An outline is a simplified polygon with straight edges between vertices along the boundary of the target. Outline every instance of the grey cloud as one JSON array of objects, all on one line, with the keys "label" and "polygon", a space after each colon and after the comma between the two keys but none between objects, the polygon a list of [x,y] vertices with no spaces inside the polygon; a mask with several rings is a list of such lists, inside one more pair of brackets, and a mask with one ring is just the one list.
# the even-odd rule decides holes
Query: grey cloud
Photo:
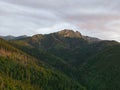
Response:
[{"label": "grey cloud", "polygon": [[89,35],[98,37],[102,39],[114,39],[119,41],[120,35],[119,27],[120,25],[119,20],[120,22],[120,10],[119,12],[120,4],[120,0],[73,0],[0,0],[0,34],[6,34],[4,35],[10,34],[17,35],[28,34],[32,35],[38,33],[47,33],[57,31],[60,29],[67,28],[79,30],[81,32],[86,35]]}]

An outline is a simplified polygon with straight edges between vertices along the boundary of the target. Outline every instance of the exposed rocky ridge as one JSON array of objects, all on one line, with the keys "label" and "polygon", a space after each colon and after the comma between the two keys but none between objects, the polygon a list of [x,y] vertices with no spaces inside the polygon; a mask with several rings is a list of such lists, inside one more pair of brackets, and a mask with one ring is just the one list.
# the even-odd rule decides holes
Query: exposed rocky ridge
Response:
[{"label": "exposed rocky ridge", "polygon": [[82,38],[82,34],[81,33],[77,31],[75,33],[73,30],[65,29],[56,33],[59,35],[65,37],[78,38]]}]

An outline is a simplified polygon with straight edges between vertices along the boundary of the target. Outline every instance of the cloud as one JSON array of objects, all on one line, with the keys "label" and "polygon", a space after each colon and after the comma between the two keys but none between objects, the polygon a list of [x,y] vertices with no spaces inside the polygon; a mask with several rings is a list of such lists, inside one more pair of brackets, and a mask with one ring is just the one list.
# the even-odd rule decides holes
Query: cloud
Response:
[{"label": "cloud", "polygon": [[39,33],[49,33],[53,32],[58,31],[65,28],[72,29],[76,29],[80,31],[82,33],[86,35],[93,36],[103,39],[112,39],[120,41],[119,39],[120,37],[120,32],[119,28],[120,24],[120,10],[119,12],[120,4],[120,0],[115,0],[117,1],[111,0],[0,0],[0,7],[1,5],[0,12],[0,35],[9,35],[7,34],[15,35],[19,35],[26,34],[31,35]]}]

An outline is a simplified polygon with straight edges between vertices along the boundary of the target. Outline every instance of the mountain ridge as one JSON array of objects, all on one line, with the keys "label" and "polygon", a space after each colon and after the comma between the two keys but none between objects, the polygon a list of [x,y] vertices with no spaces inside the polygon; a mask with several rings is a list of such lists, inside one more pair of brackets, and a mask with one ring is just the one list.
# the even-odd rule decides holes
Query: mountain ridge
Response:
[{"label": "mountain ridge", "polygon": [[88,41],[89,42],[93,42],[100,41],[100,39],[92,37],[82,35],[79,31],[76,31],[68,29],[66,29],[56,32],[48,34],[36,34],[32,36],[23,35],[21,36],[16,36],[18,37],[10,35],[6,36],[2,36],[0,37],[6,40],[11,40],[24,39],[30,37],[40,38],[41,37],[42,38],[44,36],[53,34],[51,35],[58,35],[62,37],[69,38],[81,38]]},{"label": "mountain ridge", "polygon": [[[13,90],[26,90],[27,87],[29,87],[28,90],[115,90],[119,90],[120,88],[118,85],[120,84],[120,71],[119,73],[120,68],[119,63],[120,65],[120,43],[117,42],[112,40],[100,40],[96,38],[85,36],[80,33],[76,31],[70,30],[63,30],[58,32],[47,34],[39,34],[29,37],[21,38],[17,39],[5,40],[0,38],[0,79],[4,83],[0,84],[0,88],[4,88],[6,90],[11,90],[7,88],[11,88]],[[8,87],[4,87],[4,84],[8,85],[6,86]],[[116,77],[114,81],[113,76]],[[16,79],[17,83],[14,85]],[[7,82],[7,81],[9,77],[9,82]],[[20,87],[16,87],[16,85],[18,86]]]}]

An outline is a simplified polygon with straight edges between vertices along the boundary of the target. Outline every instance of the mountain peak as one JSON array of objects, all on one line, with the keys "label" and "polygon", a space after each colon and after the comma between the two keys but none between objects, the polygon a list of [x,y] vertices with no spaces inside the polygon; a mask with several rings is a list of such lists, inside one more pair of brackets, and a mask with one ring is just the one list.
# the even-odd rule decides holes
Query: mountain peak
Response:
[{"label": "mountain peak", "polygon": [[80,32],[78,31],[75,32],[75,31],[67,29],[65,29],[56,33],[59,35],[65,37],[78,38],[82,38],[82,36]]}]

